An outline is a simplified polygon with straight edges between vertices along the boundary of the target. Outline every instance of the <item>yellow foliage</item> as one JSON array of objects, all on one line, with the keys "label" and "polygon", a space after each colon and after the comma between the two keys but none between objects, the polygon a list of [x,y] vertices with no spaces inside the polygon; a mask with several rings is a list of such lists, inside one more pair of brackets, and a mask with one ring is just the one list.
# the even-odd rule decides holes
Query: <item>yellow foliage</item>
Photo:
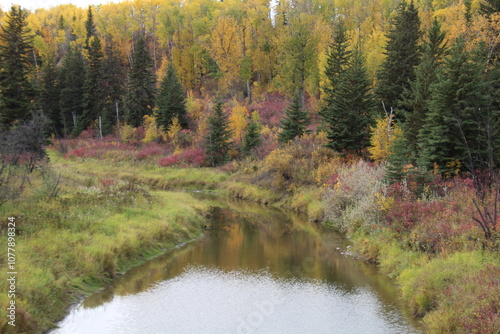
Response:
[{"label": "yellow foliage", "polygon": [[141,140],[145,143],[156,141],[163,136],[156,122],[156,117],[148,115],[147,115],[143,117],[145,118],[143,123],[145,131],[145,136],[143,140]]},{"label": "yellow foliage", "polygon": [[387,212],[391,209],[394,204],[394,197],[391,196],[387,197],[383,194],[379,193],[375,193],[374,195],[376,198],[376,204],[377,204],[380,211]]},{"label": "yellow foliage", "polygon": [[231,111],[230,119],[230,127],[233,131],[233,138],[236,143],[240,143],[244,135],[245,130],[248,124],[247,122],[247,118],[248,111],[246,106],[242,105],[235,101],[235,105]]},{"label": "yellow foliage", "polygon": [[368,149],[370,153],[372,159],[378,162],[386,160],[391,153],[391,149],[394,142],[398,138],[402,135],[402,131],[400,127],[396,124],[389,124],[391,118],[387,117],[385,118],[380,118],[376,120],[376,126],[371,128],[371,145]]},{"label": "yellow foliage", "polygon": [[178,145],[178,135],[181,130],[182,130],[182,126],[180,125],[177,117],[175,117],[172,122],[173,123],[169,125],[165,140],[168,138],[177,148]]},{"label": "yellow foliage", "polygon": [[121,140],[125,142],[128,142],[134,139],[136,135],[136,129],[131,126],[127,124],[124,124],[119,127],[119,135]]}]

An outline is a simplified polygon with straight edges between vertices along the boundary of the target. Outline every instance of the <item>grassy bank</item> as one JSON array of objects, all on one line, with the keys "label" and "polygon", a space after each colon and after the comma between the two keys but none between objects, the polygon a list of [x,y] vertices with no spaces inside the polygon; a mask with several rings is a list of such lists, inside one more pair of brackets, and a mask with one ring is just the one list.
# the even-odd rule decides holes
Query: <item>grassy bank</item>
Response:
[{"label": "grassy bank", "polygon": [[[126,168],[96,160],[68,161],[52,156],[51,168],[43,168],[30,175],[30,182],[22,197],[0,207],[2,233],[0,243],[7,245],[7,217],[16,217],[16,269],[19,279],[16,283],[16,328],[6,324],[6,310],[9,300],[6,294],[0,295],[0,324],[1,332],[11,333],[18,332],[40,333],[53,326],[54,322],[64,316],[69,305],[88,293],[102,286],[120,272],[177,244],[200,236],[204,222],[204,216],[210,208],[187,193],[176,191],[155,191],[137,178],[139,166]],[[159,174],[154,168],[148,169],[143,167],[140,172],[145,178],[158,179],[164,183],[155,188],[169,188],[180,179],[191,185],[211,187],[219,180],[212,180],[201,170],[199,174],[176,170]],[[7,280],[2,280],[0,286],[1,291],[8,291]],[[7,272],[6,263],[2,261],[0,271]]]}]

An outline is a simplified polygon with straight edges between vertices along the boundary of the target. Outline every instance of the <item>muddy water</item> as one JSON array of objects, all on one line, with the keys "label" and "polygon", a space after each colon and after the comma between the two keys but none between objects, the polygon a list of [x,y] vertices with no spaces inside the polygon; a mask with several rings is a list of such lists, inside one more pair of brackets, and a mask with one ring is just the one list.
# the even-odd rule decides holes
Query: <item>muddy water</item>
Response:
[{"label": "muddy water", "polygon": [[410,317],[405,316],[393,282],[376,272],[374,267],[356,260],[349,255],[347,242],[336,234],[322,229],[300,217],[272,209],[246,203],[229,202],[214,210],[206,236],[199,240],[179,247],[130,271],[105,290],[89,297],[72,310],[53,333],[75,334],[80,333],[187,333],[274,333],[337,333],[342,334],[349,333],[421,333]]}]

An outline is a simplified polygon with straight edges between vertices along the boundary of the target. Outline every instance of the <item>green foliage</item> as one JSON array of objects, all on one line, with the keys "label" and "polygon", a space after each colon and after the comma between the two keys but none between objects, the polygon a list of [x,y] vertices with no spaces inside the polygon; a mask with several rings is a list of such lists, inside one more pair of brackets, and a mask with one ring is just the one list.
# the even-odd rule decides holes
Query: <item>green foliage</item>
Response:
[{"label": "green foliage", "polygon": [[348,65],[351,57],[351,51],[348,50],[349,44],[346,27],[343,20],[340,20],[336,25],[332,43],[330,46],[330,50],[328,54],[327,63],[325,70],[325,74],[328,82],[324,89],[324,90],[327,95],[327,100],[332,97],[337,85],[341,80],[340,76]]},{"label": "green foliage", "polygon": [[0,126],[7,128],[11,126],[16,120],[25,121],[29,119],[33,108],[32,103],[35,93],[32,83],[29,81],[28,76],[31,66],[31,57],[33,54],[33,46],[32,42],[33,38],[27,25],[27,21],[28,12],[17,6],[12,6],[10,12],[6,14],[7,20],[5,24],[0,27],[0,106]]},{"label": "green foliage", "polygon": [[153,63],[148,51],[145,39],[141,36],[135,45],[134,51],[132,55],[132,62],[129,74],[126,94],[124,99],[125,119],[127,123],[134,127],[141,126],[144,115],[151,115],[155,104],[155,88],[156,78],[153,69]]},{"label": "green foliage", "polygon": [[420,51],[418,43],[421,35],[420,30],[420,20],[418,16],[418,11],[412,2],[408,5],[407,1],[402,1],[398,7],[397,13],[392,22],[392,27],[387,35],[388,40],[385,53],[386,57],[383,64],[377,75],[377,82],[376,93],[378,97],[388,108],[397,106],[404,90],[415,77],[415,67],[419,64],[420,58]]},{"label": "green foliage", "polygon": [[323,111],[323,115],[328,126],[328,142],[327,147],[343,153],[352,152],[359,154],[361,150],[367,147],[369,142],[369,127],[373,122],[373,111],[374,105],[370,85],[360,52],[358,51],[352,57],[346,67],[339,76],[337,84],[333,90],[333,95],[326,99],[326,105]]},{"label": "green foliage", "polygon": [[91,44],[88,51],[89,55],[89,60],[87,68],[86,76],[83,88],[84,92],[83,97],[83,114],[77,119],[77,123],[74,132],[75,136],[88,128],[91,124],[97,120],[103,109],[106,101],[106,94],[104,86],[103,69],[103,54],[100,39],[95,36],[91,40]]},{"label": "green foliage", "polygon": [[[429,110],[429,104],[432,96],[431,85],[437,81],[437,76],[439,68],[442,63],[447,52],[447,44],[445,40],[445,33],[441,29],[441,25],[435,18],[433,24],[429,30],[423,49],[424,49],[422,60],[416,69],[415,80],[411,81],[409,87],[403,92],[403,99],[400,105],[404,110],[404,119],[406,120],[403,126],[404,134],[407,142],[405,144],[414,154],[418,154],[419,146],[417,143],[418,139],[418,134],[424,123]],[[416,158],[413,157],[412,162]]]},{"label": "green foliage", "polygon": [[61,71],[61,95],[60,99],[61,119],[63,130],[63,135],[68,135],[73,132],[77,118],[83,114],[83,98],[85,77],[86,69],[82,53],[78,47],[70,47],[63,63],[63,67]]},{"label": "green foliage", "polygon": [[165,132],[168,131],[169,126],[171,125],[174,118],[176,118],[183,129],[188,127],[186,116],[187,112],[186,107],[186,99],[185,94],[179,81],[175,70],[172,63],[169,63],[167,71],[160,84],[159,93],[157,99],[158,108],[157,113],[158,124],[162,127]]},{"label": "green foliage", "polygon": [[60,77],[52,59],[49,59],[43,67],[41,95],[41,107],[44,114],[46,115],[50,122],[50,131],[58,137],[62,137],[63,133],[63,126],[61,120],[60,105],[59,103],[61,95],[61,85],[59,81]]},{"label": "green foliage", "polygon": [[480,53],[472,54],[465,50],[463,40],[459,40],[452,49],[450,55],[446,60],[443,70],[438,76],[438,81],[431,86],[432,98],[429,105],[430,109],[419,135],[419,144],[422,149],[419,160],[419,165],[429,169],[436,163],[444,172],[451,161],[457,160],[467,164],[468,170],[473,171],[479,167],[482,161],[487,161],[487,142],[486,133],[482,128],[483,120],[490,117],[490,125],[494,124],[498,112],[488,106],[489,95],[485,92],[490,84],[485,76],[485,58]]},{"label": "green foliage", "polygon": [[205,139],[205,153],[211,165],[216,166],[228,161],[229,156],[229,152],[233,145],[231,141],[232,136],[232,132],[230,128],[228,117],[223,112],[223,103],[219,101],[215,104],[213,113],[208,120],[209,126]]},{"label": "green foliage", "polygon": [[307,112],[302,110],[301,98],[300,95],[296,94],[292,102],[288,108],[283,119],[282,118],[280,126],[282,130],[279,134],[278,141],[282,143],[287,143],[292,140],[296,137],[300,137],[308,132],[306,128],[310,123],[310,118]]},{"label": "green foliage", "polygon": [[249,155],[254,148],[258,147],[261,143],[262,141],[260,132],[261,130],[261,125],[255,121],[251,120],[247,127],[243,140],[242,149],[242,153],[245,155]]}]

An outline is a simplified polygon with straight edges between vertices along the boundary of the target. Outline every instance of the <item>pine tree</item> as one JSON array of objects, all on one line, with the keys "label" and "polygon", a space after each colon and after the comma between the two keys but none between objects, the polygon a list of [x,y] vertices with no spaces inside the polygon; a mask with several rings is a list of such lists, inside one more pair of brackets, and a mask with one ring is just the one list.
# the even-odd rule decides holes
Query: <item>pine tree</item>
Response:
[{"label": "pine tree", "polygon": [[77,47],[70,47],[64,59],[63,66],[61,73],[61,96],[60,101],[61,115],[61,119],[63,127],[63,135],[68,135],[72,133],[76,124],[77,119],[83,114],[83,85],[84,87],[86,69],[82,53]]},{"label": "pine tree", "polygon": [[63,133],[63,126],[61,121],[61,117],[59,101],[61,94],[61,86],[59,80],[60,76],[51,58],[45,64],[43,68],[41,94],[41,104],[42,110],[48,120],[50,131],[58,137],[62,137]]},{"label": "pine tree", "polygon": [[10,12],[6,14],[7,20],[5,24],[0,27],[0,62],[3,66],[0,70],[0,104],[2,108],[0,111],[0,124],[4,127],[10,127],[16,120],[25,121],[29,119],[33,108],[32,101],[35,96],[34,88],[27,78],[31,67],[31,57],[33,49],[32,41],[33,37],[31,34],[26,21],[28,13],[24,10],[17,6],[12,6]]},{"label": "pine tree", "polygon": [[254,148],[258,147],[261,143],[260,124],[253,120],[251,120],[247,127],[245,134],[243,138],[242,151],[243,155],[249,155]]},{"label": "pine tree", "polygon": [[106,99],[106,93],[104,89],[103,68],[103,54],[100,39],[97,37],[93,37],[91,41],[89,52],[89,60],[87,68],[86,76],[83,88],[83,113],[77,120],[77,124],[75,128],[75,135],[77,135],[88,128],[93,121],[97,120],[104,107]]},{"label": "pine tree", "polygon": [[306,128],[310,122],[310,118],[307,112],[302,110],[301,98],[301,94],[296,94],[293,99],[291,104],[286,111],[284,119],[282,119],[280,126],[282,130],[279,134],[278,141],[282,143],[287,143],[295,138],[303,135],[307,132]]},{"label": "pine tree", "polygon": [[218,101],[215,106],[213,115],[209,117],[208,122],[209,123],[207,136],[205,138],[205,153],[212,166],[216,166],[222,164],[227,161],[229,152],[233,145],[230,140],[232,136],[232,132],[230,129],[228,117],[223,112],[223,107],[222,102]]},{"label": "pine tree", "polygon": [[[416,72],[415,80],[410,82],[410,87],[404,91],[402,100],[400,105],[404,111],[406,121],[403,125],[404,134],[406,138],[408,153],[412,152],[415,155],[418,155],[418,149],[417,140],[418,134],[422,127],[429,110],[429,103],[431,99],[431,86],[437,79],[438,70],[442,63],[447,53],[448,48],[445,39],[445,32],[442,31],[440,23],[435,19],[431,27],[428,32],[428,37],[423,47],[424,51],[421,62],[418,66]],[[415,161],[415,156],[411,159]]]},{"label": "pine tree", "polygon": [[155,86],[156,78],[153,69],[152,61],[148,51],[145,39],[142,37],[137,41],[132,57],[132,62],[128,77],[127,90],[124,100],[125,120],[128,124],[134,127],[141,126],[144,115],[151,115],[155,104]]},{"label": "pine tree", "polygon": [[398,7],[397,14],[393,20],[392,27],[387,35],[388,40],[385,53],[386,57],[377,76],[376,94],[379,100],[384,103],[387,108],[397,108],[403,92],[409,86],[409,82],[415,80],[415,68],[419,63],[420,55],[420,51],[418,43],[421,35],[420,30],[420,21],[418,15],[418,11],[415,7],[413,1],[408,5],[407,1],[402,1]]},{"label": "pine tree", "polygon": [[158,109],[157,114],[158,124],[162,127],[164,131],[167,131],[174,118],[178,119],[179,123],[184,129],[188,127],[186,116],[187,112],[186,107],[186,97],[178,78],[172,63],[169,63],[167,71],[160,84],[159,94],[157,98]]},{"label": "pine tree", "polygon": [[358,153],[369,145],[369,128],[373,121],[373,110],[374,106],[373,99],[370,89],[370,84],[363,61],[361,53],[357,50],[347,67],[341,74],[337,85],[333,92],[333,96],[327,100],[327,104],[325,108],[324,116],[328,126],[328,133],[327,137],[329,141],[327,147],[343,153],[351,152]]}]

